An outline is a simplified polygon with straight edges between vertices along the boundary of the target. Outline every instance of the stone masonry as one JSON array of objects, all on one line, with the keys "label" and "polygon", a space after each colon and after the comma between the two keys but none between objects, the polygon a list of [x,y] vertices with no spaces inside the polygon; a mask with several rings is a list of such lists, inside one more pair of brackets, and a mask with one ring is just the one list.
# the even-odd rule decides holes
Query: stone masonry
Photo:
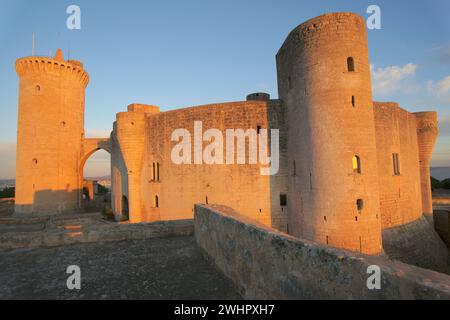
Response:
[{"label": "stone masonry", "polygon": [[[373,102],[369,58],[365,25],[361,17],[352,13],[332,13],[311,19],[294,29],[289,35],[276,56],[279,93],[279,99],[272,99],[265,93],[252,94],[242,101],[192,107],[163,112],[157,106],[131,103],[126,112],[118,113],[109,139],[84,139],[84,96],[89,77],[81,62],[73,60],[65,61],[59,49],[54,57],[28,57],[17,60],[16,69],[19,76],[19,117],[18,126],[16,214],[50,213],[59,214],[74,212],[80,209],[83,184],[83,166],[90,155],[101,148],[111,153],[112,208],[117,219],[128,219],[133,223],[169,220],[192,219],[195,203],[218,204],[231,207],[249,218],[288,234],[322,244],[376,256],[383,252],[383,230],[400,227],[421,219],[424,214],[432,214],[429,163],[438,132],[436,112],[410,113],[395,103]],[[279,172],[273,176],[260,175],[261,163],[250,164],[248,154],[250,137],[246,139],[246,164],[176,165],[170,155],[176,143],[170,138],[176,129],[184,129],[193,134],[194,123],[202,121],[202,130],[217,129],[224,133],[228,129],[256,130],[258,138],[262,129],[279,129]],[[198,156],[193,145],[191,152],[193,157]],[[212,142],[203,141],[202,150]]]}]

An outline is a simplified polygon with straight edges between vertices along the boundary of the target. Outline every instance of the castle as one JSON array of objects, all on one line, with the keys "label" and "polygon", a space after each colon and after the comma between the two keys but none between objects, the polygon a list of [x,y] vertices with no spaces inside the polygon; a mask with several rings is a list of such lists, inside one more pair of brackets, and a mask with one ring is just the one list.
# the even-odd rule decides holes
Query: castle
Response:
[{"label": "castle", "polygon": [[[111,153],[112,209],[117,219],[128,218],[132,223],[193,218],[193,204],[200,203],[226,205],[253,219],[294,236],[337,247],[372,255],[382,253],[382,231],[416,221],[433,212],[429,168],[432,152],[438,132],[436,112],[409,113],[394,102],[373,102],[365,23],[360,16],[350,13],[333,13],[314,18],[300,25],[291,32],[276,56],[279,93],[279,99],[272,99],[265,93],[250,94],[245,101],[201,106],[163,112],[155,105],[131,104],[126,112],[118,113],[109,139],[85,139],[84,134],[84,111],[85,91],[89,78],[80,61],[65,60],[59,49],[54,58],[33,56],[17,60],[16,69],[20,79],[16,187],[16,214],[49,213],[56,214],[80,211],[83,182],[83,168],[86,161],[96,150],[103,149]],[[211,128],[225,129],[279,129],[279,171],[271,176],[260,175],[261,164],[178,165],[171,160],[171,152],[175,142],[171,140],[172,132],[181,127],[193,132],[195,121],[201,121],[204,130]]]}]

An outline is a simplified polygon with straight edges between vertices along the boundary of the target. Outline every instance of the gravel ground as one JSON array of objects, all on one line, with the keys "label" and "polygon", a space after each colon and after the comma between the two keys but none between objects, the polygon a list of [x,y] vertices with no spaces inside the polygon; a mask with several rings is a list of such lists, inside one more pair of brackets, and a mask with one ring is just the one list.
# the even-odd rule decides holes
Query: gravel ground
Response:
[{"label": "gravel ground", "polygon": [[[233,285],[217,268],[204,258],[193,237],[168,238],[104,243],[84,244],[52,248],[20,249],[0,251],[0,299],[171,299],[240,299],[241,297]],[[66,282],[70,274],[65,273],[69,265],[78,265],[81,270],[81,290],[67,290]]]}]

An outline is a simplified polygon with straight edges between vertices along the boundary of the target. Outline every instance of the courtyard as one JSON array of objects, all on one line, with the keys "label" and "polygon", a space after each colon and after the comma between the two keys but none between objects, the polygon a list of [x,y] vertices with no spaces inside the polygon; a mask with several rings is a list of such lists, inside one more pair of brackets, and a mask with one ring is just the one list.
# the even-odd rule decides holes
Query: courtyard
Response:
[{"label": "courtyard", "polygon": [[[241,297],[231,282],[211,263],[206,259],[197,245],[193,236],[181,237],[157,238],[142,240],[132,240],[103,243],[84,243],[66,246],[42,248],[0,250],[0,299],[68,299],[171,299],[203,300],[214,299],[240,299]],[[81,290],[68,290],[66,283],[69,276],[65,271],[69,265],[78,265],[81,270]]]}]

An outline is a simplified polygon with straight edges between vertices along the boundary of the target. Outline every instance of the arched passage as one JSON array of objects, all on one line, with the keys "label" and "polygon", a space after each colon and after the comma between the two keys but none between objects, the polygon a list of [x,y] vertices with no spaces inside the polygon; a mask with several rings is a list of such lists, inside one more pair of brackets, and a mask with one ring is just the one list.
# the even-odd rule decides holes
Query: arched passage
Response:
[{"label": "arched passage", "polygon": [[83,143],[83,154],[79,163],[79,186],[81,191],[79,195],[79,204],[80,208],[90,212],[97,212],[101,211],[106,207],[111,208],[109,190],[110,192],[110,185],[108,185],[108,179],[110,182],[111,166],[111,148],[109,139],[85,139]]}]

